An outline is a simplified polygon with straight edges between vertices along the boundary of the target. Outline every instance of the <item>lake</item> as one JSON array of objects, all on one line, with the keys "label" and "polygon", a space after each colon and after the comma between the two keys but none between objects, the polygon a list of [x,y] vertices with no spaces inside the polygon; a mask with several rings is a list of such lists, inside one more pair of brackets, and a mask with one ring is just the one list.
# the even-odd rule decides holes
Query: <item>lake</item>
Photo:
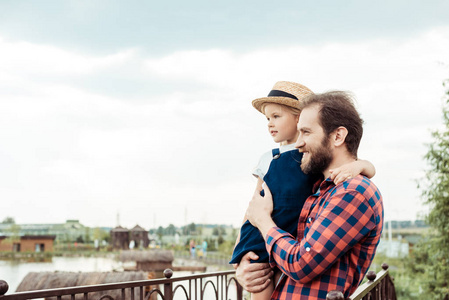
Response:
[{"label": "lake", "polygon": [[16,289],[24,277],[30,272],[57,271],[67,271],[76,272],[80,271],[87,272],[93,272],[97,271],[100,272],[112,271],[121,267],[121,262],[111,257],[54,257],[48,262],[30,262],[7,260],[0,260],[0,279],[4,280],[8,283],[9,287],[7,294],[13,293]]},{"label": "lake", "polygon": [[[107,257],[53,257],[49,262],[32,262],[8,260],[0,260],[0,280],[4,280],[8,283],[9,287],[7,294],[14,293],[24,277],[30,272],[60,271],[77,272],[106,272],[121,269],[125,265],[113,256]],[[184,276],[193,274],[192,272],[186,271],[177,271],[174,277]],[[219,271],[215,266],[207,266],[207,272]],[[184,265],[182,259],[175,260],[175,265]],[[212,296],[210,287],[206,292],[205,296],[209,299],[208,295]],[[175,299],[185,299],[180,292]],[[180,284],[184,285],[187,283],[182,283]]]}]

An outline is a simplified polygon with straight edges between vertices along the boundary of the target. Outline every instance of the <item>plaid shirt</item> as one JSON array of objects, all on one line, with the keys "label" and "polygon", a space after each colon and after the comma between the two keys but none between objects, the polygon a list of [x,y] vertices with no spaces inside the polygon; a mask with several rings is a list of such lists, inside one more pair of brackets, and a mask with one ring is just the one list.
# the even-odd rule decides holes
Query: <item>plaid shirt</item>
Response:
[{"label": "plaid shirt", "polygon": [[375,185],[367,178],[360,175],[336,186],[329,178],[320,183],[318,191],[307,199],[302,209],[298,224],[298,234],[297,241],[288,233],[277,227],[271,228],[267,235],[267,250],[270,255],[270,263],[272,267],[278,267],[283,273],[272,295],[272,299],[326,299],[326,294],[332,290],[341,290],[346,298],[354,292],[367,272],[375,253],[381,235],[383,223],[383,206],[381,194]]}]

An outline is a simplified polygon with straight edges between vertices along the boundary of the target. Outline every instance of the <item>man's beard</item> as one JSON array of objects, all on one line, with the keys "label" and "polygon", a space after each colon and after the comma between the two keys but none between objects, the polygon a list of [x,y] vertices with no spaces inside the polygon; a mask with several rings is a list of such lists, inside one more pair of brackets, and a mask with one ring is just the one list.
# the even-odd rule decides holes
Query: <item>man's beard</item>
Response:
[{"label": "man's beard", "polygon": [[314,174],[322,173],[328,168],[333,158],[332,153],[330,146],[330,139],[327,137],[323,137],[322,141],[320,146],[315,149],[307,149],[309,157],[308,161],[304,164],[304,157],[301,163],[301,168],[305,174],[316,173]]}]

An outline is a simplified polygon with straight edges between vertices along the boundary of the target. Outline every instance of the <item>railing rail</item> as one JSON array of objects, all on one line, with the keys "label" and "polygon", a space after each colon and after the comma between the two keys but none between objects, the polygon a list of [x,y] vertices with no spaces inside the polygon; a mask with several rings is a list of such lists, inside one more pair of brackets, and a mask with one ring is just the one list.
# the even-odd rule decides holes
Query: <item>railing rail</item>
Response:
[{"label": "railing rail", "polygon": [[[382,270],[377,274],[373,271],[369,271],[366,276],[368,281],[359,286],[353,294],[348,298],[346,300],[396,300],[396,296],[394,284],[392,279],[389,274],[388,269],[388,265],[384,263],[382,266]],[[339,291],[330,291],[325,299],[329,300],[345,300],[343,293]]]},{"label": "railing rail", "polygon": [[235,278],[235,271],[232,270],[228,271],[199,274],[171,278],[173,273],[170,269],[164,270],[165,279],[156,279],[105,284],[99,284],[88,286],[68,287],[34,291],[18,292],[6,295],[8,288],[6,281],[0,281],[0,300],[14,300],[37,299],[53,297],[57,299],[94,299],[98,300],[103,299],[109,299],[116,300],[120,299],[145,300],[154,299],[173,300],[175,295],[182,294],[186,295],[184,299],[193,300],[213,299],[220,300],[231,299],[242,300],[242,296],[243,290]]},{"label": "railing rail", "polygon": [[[218,300],[243,299],[243,289],[236,280],[234,270],[197,274],[172,278],[173,271],[167,268],[164,272],[165,279],[157,279],[134,281],[106,284],[99,284],[88,286],[69,287],[23,292],[18,292],[6,295],[8,288],[6,281],[0,280],[0,300],[19,300],[49,298],[53,297],[58,300],[69,299],[73,300],[80,299],[86,300],[90,299],[97,300],[105,299],[112,300],[126,299],[137,300],[154,300],[159,299],[166,300],[179,299],[180,294],[182,299],[194,300],[214,299]],[[378,273],[371,271],[366,276],[368,281],[361,285],[357,289],[347,300],[396,300],[394,284],[389,274],[387,264],[382,264],[382,270]],[[326,300],[345,300],[343,294],[339,291],[332,291],[327,294]]]}]

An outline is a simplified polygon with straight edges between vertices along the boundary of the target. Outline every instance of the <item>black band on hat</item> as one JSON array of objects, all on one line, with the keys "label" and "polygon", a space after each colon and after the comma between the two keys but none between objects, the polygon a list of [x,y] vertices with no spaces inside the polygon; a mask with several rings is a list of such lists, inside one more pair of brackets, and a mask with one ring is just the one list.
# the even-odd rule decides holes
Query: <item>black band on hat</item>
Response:
[{"label": "black band on hat", "polygon": [[279,90],[271,90],[269,94],[268,93],[268,97],[284,97],[291,98],[297,100],[299,99],[295,96],[289,93]]}]

